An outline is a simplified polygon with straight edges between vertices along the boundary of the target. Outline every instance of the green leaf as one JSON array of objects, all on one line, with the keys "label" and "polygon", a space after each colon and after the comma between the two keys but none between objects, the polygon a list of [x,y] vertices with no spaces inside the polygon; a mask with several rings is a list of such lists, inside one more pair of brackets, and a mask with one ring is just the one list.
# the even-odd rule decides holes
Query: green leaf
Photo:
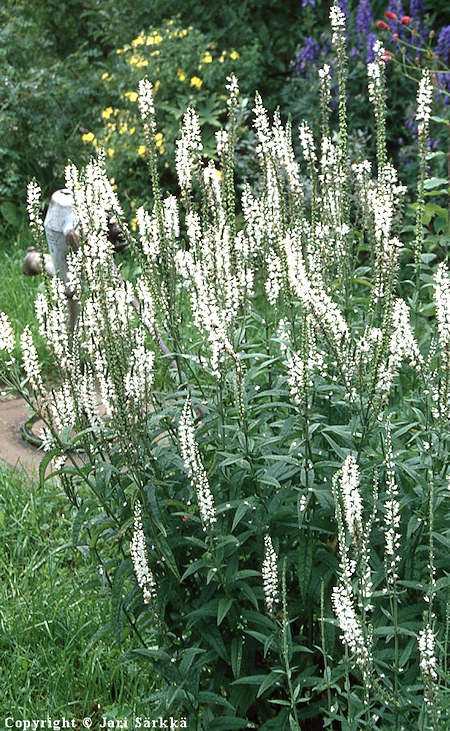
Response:
[{"label": "green leaf", "polygon": [[180,674],[184,677],[186,677],[192,664],[192,663],[197,655],[202,654],[206,652],[204,648],[192,647],[194,648],[189,648],[183,651],[183,657],[179,665]]},{"label": "green leaf", "polygon": [[89,507],[86,502],[82,502],[78,510],[73,523],[72,530],[72,542],[74,546],[77,546],[80,532],[86,516],[89,510]]},{"label": "green leaf", "polygon": [[239,677],[242,659],[243,641],[242,637],[234,637],[231,643],[231,665],[233,674],[235,679]]},{"label": "green leaf", "polygon": [[248,504],[247,506],[243,500],[238,506],[237,510],[236,510],[231,529],[233,533],[235,528],[239,523],[246,513],[249,508]]},{"label": "green leaf", "polygon": [[219,600],[217,612],[217,625],[220,626],[220,625],[233,604],[234,599],[223,598]]},{"label": "green leaf", "polygon": [[208,626],[205,630],[203,634],[205,640],[215,651],[220,658],[225,662],[227,662],[227,653],[224,642],[220,633],[216,628],[212,626]]},{"label": "green leaf", "polygon": [[411,639],[407,644],[400,657],[399,662],[399,667],[402,668],[406,665],[411,655],[413,650],[416,646],[416,639]]},{"label": "green leaf", "polygon": [[273,687],[278,683],[280,683],[280,677],[278,673],[273,672],[267,675],[265,679],[261,684],[257,694],[257,698],[261,697],[265,692]]},{"label": "green leaf", "polygon": [[267,675],[263,674],[261,675],[254,675],[242,677],[232,682],[231,685],[254,685],[259,686],[263,682]]},{"label": "green leaf", "polygon": [[432,177],[426,180],[425,179],[424,186],[425,190],[428,190],[433,189],[442,185],[442,186],[446,187],[447,185],[447,179],[445,178]]},{"label": "green leaf", "polygon": [[125,557],[119,565],[114,575],[111,590],[111,623],[116,640],[119,647],[121,646],[122,632],[122,594],[124,582],[133,572],[133,565],[131,559]]},{"label": "green leaf", "polygon": [[209,705],[220,705],[224,707],[228,708],[233,711],[234,709],[232,705],[223,697],[213,692],[207,691],[200,691],[198,695],[198,699],[200,703],[205,703]]},{"label": "green leaf", "polygon": [[58,474],[58,470],[47,475],[45,474],[47,467],[53,458],[60,455],[60,451],[57,447],[45,453],[39,465],[39,482],[41,489],[43,486],[45,481],[51,478],[54,474]]}]

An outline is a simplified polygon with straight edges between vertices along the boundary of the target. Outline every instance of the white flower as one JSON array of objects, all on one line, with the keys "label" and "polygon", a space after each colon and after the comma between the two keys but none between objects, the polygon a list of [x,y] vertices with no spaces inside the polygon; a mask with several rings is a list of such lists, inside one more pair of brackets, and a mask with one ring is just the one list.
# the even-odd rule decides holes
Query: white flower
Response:
[{"label": "white flower", "polygon": [[[426,686],[431,683],[435,683],[438,679],[436,670],[437,662],[435,654],[435,635],[429,623],[419,633],[418,641],[420,656],[420,665],[425,684]],[[429,692],[425,691],[426,702],[430,702]]]},{"label": "white flower", "polygon": [[431,108],[433,92],[433,86],[429,69],[423,69],[421,79],[419,85],[417,99],[417,103],[416,120],[418,121],[419,133],[427,131],[431,113]]},{"label": "white flower", "polygon": [[282,273],[281,262],[278,256],[271,250],[268,254],[267,259],[267,279],[265,283],[265,289],[269,302],[273,307],[276,303],[282,288]]},{"label": "white flower", "polygon": [[185,468],[191,481],[191,485],[196,490],[199,509],[204,530],[212,528],[217,519],[216,516],[213,497],[205,469],[202,463],[195,437],[194,427],[192,417],[192,409],[190,399],[188,398],[183,409],[179,424],[179,437],[182,456]]},{"label": "white flower", "polygon": [[444,351],[450,347],[450,276],[445,264],[442,262],[437,269],[435,277],[435,297],[436,307],[437,327],[441,349]]},{"label": "white flower", "polygon": [[23,357],[23,363],[26,374],[31,387],[34,391],[42,394],[44,390],[40,369],[40,364],[36,349],[34,345],[32,336],[29,325],[26,325],[20,339]]},{"label": "white flower", "polygon": [[237,106],[237,100],[239,95],[239,91],[238,82],[236,76],[233,74],[227,78],[226,90],[228,91],[227,105],[229,108]]},{"label": "white flower", "polygon": [[192,173],[195,164],[199,154],[203,148],[201,140],[200,125],[198,116],[193,108],[189,107],[184,114],[181,132],[181,138],[176,141],[176,169],[180,188],[185,193],[190,190]]},{"label": "white flower", "polygon": [[400,507],[398,499],[398,488],[395,478],[390,430],[389,422],[386,429],[386,454],[385,458],[386,474],[386,486],[387,498],[385,502],[385,524],[384,528],[385,534],[385,556],[386,576],[388,583],[392,585],[398,577],[397,573],[397,569],[400,558],[399,553],[401,542],[401,536],[398,530],[400,523]]},{"label": "white flower", "polygon": [[265,598],[266,606],[269,612],[273,613],[276,605],[279,601],[278,572],[277,564],[278,560],[277,554],[274,550],[270,535],[264,535],[264,545],[265,553],[262,568],[263,589]]},{"label": "white flower", "polygon": [[139,82],[138,89],[139,93],[138,104],[141,117],[147,128],[149,133],[153,135],[156,131],[155,118],[155,111],[153,97],[153,87],[148,79],[141,79]]},{"label": "white flower", "polygon": [[229,141],[228,132],[224,130],[220,130],[215,133],[216,145],[216,151],[219,158],[226,154],[228,149]]},{"label": "white flower", "polygon": [[305,159],[308,163],[313,164],[317,161],[317,157],[315,149],[314,141],[311,129],[306,121],[305,121],[300,124],[298,131],[303,153]]},{"label": "white flower", "polygon": [[142,514],[140,501],[136,501],[134,509],[134,529],[130,549],[131,557],[137,582],[142,591],[143,595],[144,603],[149,604],[156,595],[156,583],[152,572],[148,564],[145,536],[142,524]]},{"label": "white flower", "polygon": [[43,233],[44,231],[42,220],[39,212],[39,208],[41,199],[41,190],[39,185],[34,181],[28,182],[27,191],[27,209],[30,225],[33,230],[38,233]]},{"label": "white flower", "polygon": [[397,375],[404,357],[408,357],[410,366],[420,371],[423,365],[423,358],[413,335],[409,321],[409,310],[405,302],[401,299],[397,299],[394,304],[392,318],[392,322],[394,329],[389,342],[389,351],[387,359],[380,369],[378,378],[377,389],[382,400],[387,400],[393,383]]},{"label": "white flower", "polygon": [[346,458],[341,470],[339,483],[344,507],[344,518],[349,531],[353,538],[362,536],[362,504],[359,489],[359,470],[354,456],[350,455]]},{"label": "white flower", "polygon": [[331,6],[329,15],[332,31],[332,39],[333,45],[337,46],[341,41],[343,37],[343,31],[345,27],[345,15],[337,4]]},{"label": "white flower", "polygon": [[124,377],[124,390],[129,402],[128,406],[131,415],[136,405],[143,406],[145,411],[149,396],[149,390],[152,384],[153,378],[153,371],[154,353],[148,350],[144,344],[144,335],[142,330],[137,330],[136,335],[136,344],[131,353],[130,364],[129,369]]},{"label": "white flower", "polygon": [[324,64],[323,68],[318,70],[318,73],[320,81],[320,86],[323,100],[327,105],[330,101],[331,97],[330,84],[331,80],[330,73],[330,67],[328,64]]},{"label": "white flower", "polygon": [[341,638],[350,650],[355,656],[356,661],[362,672],[365,679],[366,683],[370,684],[372,657],[370,648],[363,633],[360,619],[357,617],[351,590],[346,584],[341,583],[332,589],[332,606],[342,632]]},{"label": "white flower", "polygon": [[0,351],[5,350],[10,356],[14,350],[15,344],[15,336],[8,317],[4,312],[0,312]]}]

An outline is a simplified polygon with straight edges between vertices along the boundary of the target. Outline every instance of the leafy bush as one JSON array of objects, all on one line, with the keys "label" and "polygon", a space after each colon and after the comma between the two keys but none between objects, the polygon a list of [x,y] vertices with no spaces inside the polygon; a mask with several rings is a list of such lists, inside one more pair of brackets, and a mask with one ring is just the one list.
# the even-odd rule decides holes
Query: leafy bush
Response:
[{"label": "leafy bush", "polygon": [[[138,238],[131,233],[100,156],[83,170],[69,166],[66,183],[73,195],[80,224],[80,249],[70,255],[70,291],[81,307],[74,333],[65,331],[66,290],[59,279],[48,281],[36,304],[40,330],[61,370],[58,385],[45,387],[28,327],[20,337],[27,379],[21,390],[46,422],[41,479],[51,463],[74,507],[74,544],[89,530],[89,544],[111,587],[111,615],[117,641],[136,634],[136,648],[123,654],[122,662],[138,657],[160,673],[165,687],[152,697],[156,713],[187,716],[196,729],[307,729],[313,724],[350,729],[416,727],[443,729],[448,721],[448,524],[447,520],[450,368],[450,277],[444,256],[449,237],[425,228],[426,154],[433,91],[429,73],[423,72],[418,93],[419,175],[414,225],[404,224],[402,198],[405,192],[387,155],[384,50],[379,46],[369,70],[369,93],[376,121],[377,169],[366,160],[349,167],[344,16],[334,5],[331,18],[339,84],[337,136],[329,129],[330,74],[321,71],[321,141],[319,147],[306,123],[299,128],[304,160],[301,168],[292,151],[290,127],[269,118],[258,95],[254,106],[259,176],[243,189],[238,210],[234,176],[237,81],[228,79],[228,123],[216,137],[218,166],[204,160],[198,115],[191,107],[186,111],[175,157],[180,196],[165,196],[158,179],[159,153],[151,83],[140,82],[139,106],[145,130],[154,208],[137,210]],[[112,212],[133,249],[137,268],[135,283],[121,280],[112,260],[106,224]],[[12,358],[15,338],[5,315],[0,316],[5,377],[20,388],[18,369]],[[29,185],[30,218],[37,242],[43,246],[37,185]],[[309,195],[304,196],[299,170],[309,175]]]},{"label": "leafy bush", "polygon": [[146,165],[144,159],[148,148],[142,144],[142,127],[137,105],[138,95],[136,90],[140,79],[146,76],[152,80],[161,125],[156,140],[164,173],[164,184],[176,190],[176,178],[170,173],[169,160],[173,159],[180,120],[187,106],[195,108],[199,116],[205,152],[209,156],[214,155],[215,143],[214,133],[221,127],[220,121],[226,117],[226,98],[223,93],[226,77],[237,67],[246,81],[245,94],[258,85],[260,54],[257,45],[237,51],[232,48],[222,50],[191,26],[184,28],[171,19],[162,27],[151,27],[142,32],[128,44],[118,49],[101,77],[107,89],[104,96],[111,99],[111,105],[102,110],[102,127],[87,131],[82,139],[97,150],[102,146],[110,159],[108,166],[124,198],[135,204],[145,202],[142,198],[145,191]]}]

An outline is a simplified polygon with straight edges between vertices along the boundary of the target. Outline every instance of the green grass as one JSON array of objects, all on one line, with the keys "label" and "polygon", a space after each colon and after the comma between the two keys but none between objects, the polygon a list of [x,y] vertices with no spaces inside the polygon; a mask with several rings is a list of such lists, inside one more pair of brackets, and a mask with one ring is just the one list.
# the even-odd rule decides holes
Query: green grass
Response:
[{"label": "green grass", "polygon": [[[134,711],[149,716],[149,707],[144,700],[154,688],[148,664],[141,668],[128,661],[126,665],[118,662],[121,654],[109,629],[109,600],[99,578],[92,577],[92,569],[81,553],[71,545],[71,522],[67,514],[68,502],[57,486],[46,482],[42,489],[33,484],[27,474],[0,466],[0,720],[8,715],[20,718],[42,718],[44,714],[75,717],[97,713],[122,718]],[[105,632],[98,641],[92,641],[97,629],[106,625]],[[93,578],[88,592],[84,593],[78,587]]]},{"label": "green grass", "polygon": [[[51,357],[38,331],[34,308],[34,303],[37,291],[43,287],[43,280],[41,275],[30,277],[22,274],[22,262],[28,246],[32,244],[28,231],[15,234],[11,233],[11,239],[0,240],[0,311],[4,311],[8,316],[15,331],[19,336],[26,324],[30,324],[34,340],[43,369],[44,377],[50,377],[52,372],[52,364]],[[20,356],[18,348],[16,355]],[[12,231],[11,227],[7,230]]]}]

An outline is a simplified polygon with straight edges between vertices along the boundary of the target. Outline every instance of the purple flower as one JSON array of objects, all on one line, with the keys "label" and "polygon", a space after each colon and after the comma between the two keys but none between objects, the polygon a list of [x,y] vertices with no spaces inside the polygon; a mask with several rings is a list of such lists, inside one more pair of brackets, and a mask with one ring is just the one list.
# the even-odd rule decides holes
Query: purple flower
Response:
[{"label": "purple flower", "polygon": [[366,63],[371,63],[375,61],[375,56],[373,48],[376,41],[377,37],[374,33],[370,33],[367,35],[366,52]]},{"label": "purple flower", "polygon": [[438,42],[436,47],[435,52],[446,66],[450,66],[450,24],[442,28],[439,35]]},{"label": "purple flower", "polygon": [[302,0],[302,8],[306,8],[308,5],[314,8],[315,6],[315,0]]},{"label": "purple flower", "polygon": [[418,133],[418,129],[417,125],[415,121],[412,117],[407,116],[405,119],[405,125],[406,129],[410,132],[414,139],[415,138],[416,138]]},{"label": "purple flower", "polygon": [[[437,76],[438,88],[436,92],[436,96],[444,101],[445,106],[450,106],[450,73],[438,73]],[[447,94],[442,93],[439,89],[446,90]]]},{"label": "purple flower", "polygon": [[425,12],[425,8],[423,0],[410,0],[410,16],[415,20],[420,22]]},{"label": "purple flower", "polygon": [[359,35],[364,35],[368,36],[370,32],[371,23],[373,22],[373,17],[370,0],[360,0],[357,8],[356,19],[356,30]]},{"label": "purple flower", "polygon": [[344,15],[347,21],[349,17],[348,0],[338,0],[338,5],[340,9]]},{"label": "purple flower", "polygon": [[405,37],[407,31],[404,25],[400,23],[400,19],[405,16],[405,12],[403,8],[401,0],[389,0],[389,2],[387,10],[397,15],[398,20],[389,20],[389,26],[391,31],[397,33],[400,38]]},{"label": "purple flower", "polygon": [[312,37],[306,37],[304,41],[304,46],[297,52],[296,60],[295,73],[298,75],[315,68],[315,63],[319,56],[321,48],[318,42]]}]

